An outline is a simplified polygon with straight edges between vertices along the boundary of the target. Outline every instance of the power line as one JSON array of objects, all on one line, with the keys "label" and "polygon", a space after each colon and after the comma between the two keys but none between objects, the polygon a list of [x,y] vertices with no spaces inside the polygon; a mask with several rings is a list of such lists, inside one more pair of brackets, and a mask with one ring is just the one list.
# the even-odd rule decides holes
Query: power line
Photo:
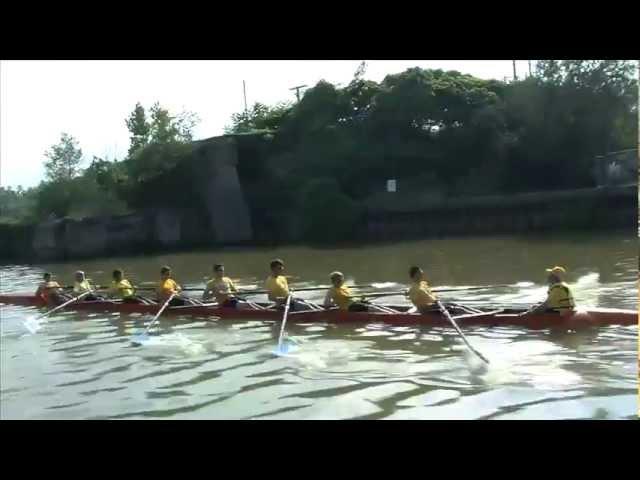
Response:
[{"label": "power line", "polygon": [[244,106],[245,114],[247,111],[247,105],[246,88],[246,84],[244,80],[243,79],[243,84],[244,102]]}]

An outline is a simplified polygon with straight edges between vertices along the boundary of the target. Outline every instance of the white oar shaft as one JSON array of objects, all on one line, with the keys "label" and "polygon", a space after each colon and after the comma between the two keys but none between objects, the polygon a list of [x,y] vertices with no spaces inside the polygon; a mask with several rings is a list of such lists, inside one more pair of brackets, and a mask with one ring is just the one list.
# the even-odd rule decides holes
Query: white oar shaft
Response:
[{"label": "white oar shaft", "polygon": [[475,354],[482,360],[489,365],[489,360],[485,357],[472,346],[468,341],[466,337],[450,314],[440,301],[436,301],[437,304],[443,314],[448,320],[463,340],[469,349]]},{"label": "white oar shaft", "polygon": [[165,302],[160,309],[154,318],[146,328],[144,333],[146,334],[159,318],[162,313],[167,307],[176,294],[177,293],[174,293],[170,295],[170,296]]},{"label": "white oar shaft", "polygon": [[69,300],[58,306],[39,316],[34,319],[38,320],[47,316],[53,313],[78,300],[92,292],[92,290],[89,290]]},{"label": "white oar shaft", "polygon": [[496,288],[501,288],[514,287],[514,285],[504,284],[500,284],[498,285],[492,285],[476,286],[470,287],[448,288],[440,288],[436,287],[431,290],[434,292],[451,292],[476,290],[480,290]]},{"label": "white oar shaft", "polygon": [[290,306],[291,299],[291,295],[288,295],[286,301],[285,306],[282,323],[279,336],[278,343],[278,348],[280,351],[282,344],[283,337],[284,335],[286,322],[288,315],[288,313]]}]

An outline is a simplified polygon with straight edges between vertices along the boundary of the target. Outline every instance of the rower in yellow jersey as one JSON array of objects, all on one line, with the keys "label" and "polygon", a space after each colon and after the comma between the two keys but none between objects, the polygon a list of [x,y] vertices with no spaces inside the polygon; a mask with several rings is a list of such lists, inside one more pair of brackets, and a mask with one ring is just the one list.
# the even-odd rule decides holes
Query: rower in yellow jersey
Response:
[{"label": "rower in yellow jersey", "polygon": [[283,305],[290,293],[287,280],[283,274],[284,270],[284,262],[280,259],[273,259],[270,264],[271,275],[265,280],[265,288],[268,292],[268,299],[273,302],[275,302],[278,306]]},{"label": "rower in yellow jersey", "polygon": [[46,271],[43,275],[43,282],[38,285],[35,295],[37,297],[47,304],[52,304],[56,305],[63,302],[63,298],[60,296],[62,292],[62,288],[57,282],[52,280],[52,274]]},{"label": "rower in yellow jersey", "polygon": [[[86,292],[92,292],[96,289],[94,288],[86,277],[84,272],[79,270],[75,274],[75,280],[73,288],[73,292],[74,296],[82,294]],[[82,300],[85,301],[95,301],[100,298],[92,293],[88,293],[90,294],[84,296]]]},{"label": "rower in yellow jersey", "polygon": [[330,278],[332,285],[327,291],[324,301],[324,307],[329,308],[336,305],[341,311],[358,312],[376,311],[385,312],[389,312],[389,309],[376,305],[362,301],[356,301],[349,288],[344,284],[345,278],[341,272],[335,271],[330,274]]},{"label": "rower in yellow jersey", "polygon": [[544,302],[531,308],[527,313],[541,313],[556,312],[565,315],[571,314],[575,308],[575,302],[570,288],[564,280],[566,273],[566,269],[560,266],[546,269],[548,275],[547,279],[549,286],[547,298]]},{"label": "rower in yellow jersey", "polygon": [[280,309],[284,307],[287,297],[291,294],[290,311],[318,310],[322,308],[302,299],[293,297],[292,292],[289,288],[287,280],[284,274],[284,262],[280,259],[275,259],[270,262],[271,275],[265,280],[265,288],[268,293],[268,299],[275,303],[275,307]]},{"label": "rower in yellow jersey", "polygon": [[231,279],[224,275],[225,271],[223,264],[215,264],[213,267],[214,277],[207,284],[202,296],[202,300],[205,301],[215,298],[220,307],[229,308],[236,308],[238,303],[238,298],[233,294],[237,293],[237,289]]},{"label": "rower in yellow jersey", "polygon": [[140,303],[147,304],[152,303],[148,300],[135,294],[135,289],[128,280],[124,278],[124,273],[122,269],[114,269],[112,276],[113,279],[108,290],[109,297],[122,300],[125,303]]},{"label": "rower in yellow jersey", "polygon": [[200,303],[184,297],[180,294],[182,290],[181,286],[176,283],[172,278],[172,273],[171,268],[167,266],[163,266],[160,273],[161,277],[157,290],[157,297],[160,304],[163,304],[172,294],[176,294],[169,303],[170,306],[183,306],[192,303]]},{"label": "rower in yellow jersey", "polygon": [[409,298],[416,310],[421,313],[425,313],[438,310],[436,303],[437,298],[431,289],[425,277],[423,270],[417,266],[412,266],[409,271],[409,275],[411,279],[412,283],[408,293]]}]

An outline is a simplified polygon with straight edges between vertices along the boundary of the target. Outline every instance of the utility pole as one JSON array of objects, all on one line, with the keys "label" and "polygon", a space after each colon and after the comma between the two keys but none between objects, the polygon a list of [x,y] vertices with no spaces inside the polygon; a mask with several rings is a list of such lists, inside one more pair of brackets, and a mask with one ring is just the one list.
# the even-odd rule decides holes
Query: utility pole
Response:
[{"label": "utility pole", "polygon": [[289,89],[292,90],[296,90],[296,95],[298,103],[300,100],[300,89],[307,87],[307,85],[301,85]]},{"label": "utility pole", "polygon": [[247,106],[246,89],[246,84],[244,80],[243,79],[243,84],[244,102],[244,108],[246,114],[247,112]]},{"label": "utility pole", "polygon": [[532,76],[532,65],[531,60],[528,60],[528,66],[529,72],[529,76]]},{"label": "utility pole", "polygon": [[517,81],[516,64],[516,60],[512,60],[513,68],[513,77],[514,81]]}]

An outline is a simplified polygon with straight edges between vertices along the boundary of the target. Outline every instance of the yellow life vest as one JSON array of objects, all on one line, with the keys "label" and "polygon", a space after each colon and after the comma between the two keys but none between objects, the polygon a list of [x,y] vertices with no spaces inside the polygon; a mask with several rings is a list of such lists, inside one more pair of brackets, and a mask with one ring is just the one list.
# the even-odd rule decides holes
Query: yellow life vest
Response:
[{"label": "yellow life vest", "polygon": [[559,283],[556,283],[550,286],[548,291],[547,306],[548,308],[562,312],[573,310],[575,307],[574,299],[571,291],[568,285],[564,281]]}]

